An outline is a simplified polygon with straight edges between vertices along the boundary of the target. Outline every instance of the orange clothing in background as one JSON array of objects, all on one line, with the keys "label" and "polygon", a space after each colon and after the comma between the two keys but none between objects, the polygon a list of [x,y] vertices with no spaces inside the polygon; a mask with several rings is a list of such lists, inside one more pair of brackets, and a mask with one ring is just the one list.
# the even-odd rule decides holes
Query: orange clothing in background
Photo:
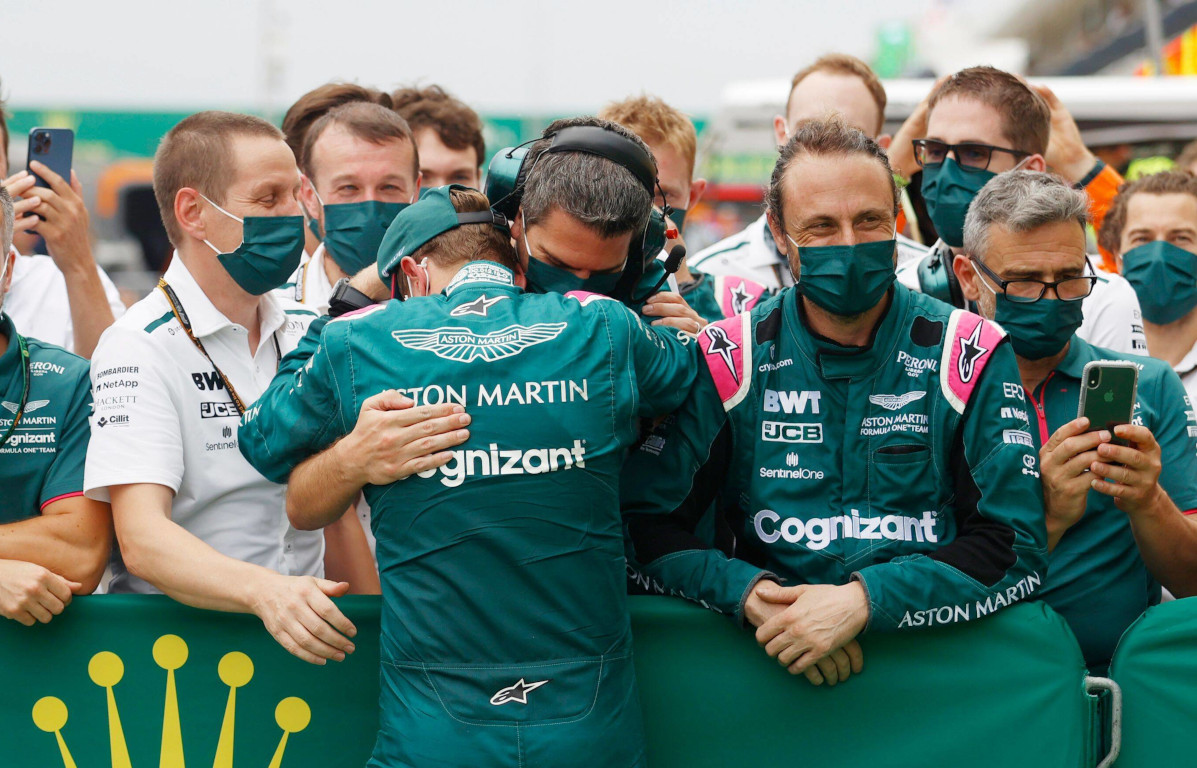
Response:
[{"label": "orange clothing in background", "polygon": [[[1089,210],[1091,222],[1095,231],[1099,231],[1113,200],[1124,181],[1122,176],[1110,166],[1106,165],[1101,171],[1084,189],[1089,197]],[[1099,246],[1103,270],[1116,275],[1118,271],[1113,255]]]}]

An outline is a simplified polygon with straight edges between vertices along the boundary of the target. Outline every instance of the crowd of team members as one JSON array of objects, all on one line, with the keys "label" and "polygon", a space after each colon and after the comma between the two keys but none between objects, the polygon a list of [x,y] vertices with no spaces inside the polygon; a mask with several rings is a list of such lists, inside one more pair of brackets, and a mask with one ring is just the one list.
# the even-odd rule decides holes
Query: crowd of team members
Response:
[{"label": "crowd of team members", "polygon": [[[885,89],[863,62],[833,54],[798,72],[775,130],[780,153],[758,222],[684,261],[670,278],[664,265],[707,182],[695,177],[696,133],[688,118],[654,97],[628,98],[591,117],[557,121],[530,148],[507,199],[484,196],[482,124],[474,112],[436,87],[388,94],[358,85],[326,84],[301,97],[278,127],[246,115],[207,111],[184,119],[163,138],[154,162],[154,190],[175,254],[156,289],[125,312],[91,256],[78,184],[37,166],[49,190],[23,172],[4,180],[0,294],[0,479],[0,614],[27,624],[50,621],[77,593],[114,592],[164,593],[195,607],[255,613],[286,650],[314,664],[346,658],[356,630],[330,599],[350,592],[383,594],[383,721],[372,765],[567,764],[566,755],[594,754],[599,765],[643,765],[644,752],[624,595],[629,591],[683,595],[750,627],[768,655],[815,684],[840,682],[862,669],[861,633],[903,631],[981,618],[1016,601],[1042,598],[1070,622],[1093,672],[1103,671],[1123,630],[1166,590],[1180,598],[1197,592],[1197,351],[1197,178],[1181,170],[1126,183],[1084,146],[1074,122],[1052,93],[985,66],[942,79],[894,137],[883,135]],[[1133,421],[1109,432],[1076,417],[1086,362],[1130,359],[1140,370]],[[915,178],[938,242],[920,245],[906,186]],[[648,245],[653,208],[666,216],[668,242]],[[25,256],[31,233],[44,237],[49,255]]]}]

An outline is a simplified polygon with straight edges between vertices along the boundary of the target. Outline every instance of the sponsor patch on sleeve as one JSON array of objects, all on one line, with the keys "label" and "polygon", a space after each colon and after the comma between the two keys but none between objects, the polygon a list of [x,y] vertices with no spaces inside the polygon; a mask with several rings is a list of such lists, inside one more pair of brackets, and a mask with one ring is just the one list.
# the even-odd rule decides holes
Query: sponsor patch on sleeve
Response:
[{"label": "sponsor patch on sleeve", "polygon": [[733,276],[715,276],[715,293],[723,315],[729,318],[752,309],[760,300],[767,290],[764,286],[750,280]]},{"label": "sponsor patch on sleeve", "polygon": [[749,390],[751,381],[750,314],[741,314],[707,326],[699,334],[699,344],[706,364],[726,410],[730,411],[743,400]]},{"label": "sponsor patch on sleeve", "polygon": [[957,412],[963,413],[993,352],[1005,336],[999,327],[975,314],[957,309],[951,316],[940,366],[941,386],[946,398]]}]

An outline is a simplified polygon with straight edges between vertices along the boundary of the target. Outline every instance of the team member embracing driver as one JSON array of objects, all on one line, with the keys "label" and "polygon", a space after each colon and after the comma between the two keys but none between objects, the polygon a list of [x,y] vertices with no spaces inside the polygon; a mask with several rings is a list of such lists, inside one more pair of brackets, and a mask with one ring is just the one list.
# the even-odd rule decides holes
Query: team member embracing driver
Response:
[{"label": "team member embracing driver", "polygon": [[[708,326],[698,336],[698,353],[705,364],[687,401],[630,459],[620,483],[632,559],[663,586],[757,627],[757,642],[793,673],[805,672],[812,681],[834,683],[861,668],[856,636],[866,629],[890,631],[976,619],[1035,593],[1042,583],[1046,540],[1037,459],[1025,412],[1006,407],[1023,403],[1015,359],[999,326],[895,284],[894,228],[898,196],[884,150],[862,132],[834,120],[801,122],[783,149],[771,180],[768,202],[769,225],[778,248],[788,253],[797,284],[745,313]],[[730,557],[693,537],[693,525],[714,499],[735,543]]]},{"label": "team member embracing driver", "polygon": [[[624,592],[624,546],[617,494],[619,469],[638,434],[638,421],[678,407],[697,370],[689,339],[668,328],[648,326],[620,302],[590,293],[527,295],[507,230],[481,193],[457,186],[434,189],[397,215],[380,250],[380,267],[417,300],[387,302],[329,322],[309,363],[284,387],[272,387],[244,418],[239,443],[249,462],[275,479],[291,478],[289,516],[299,528],[318,528],[339,517],[360,490],[370,503],[383,591],[381,729],[370,766],[571,765],[583,754],[588,765],[644,766],[645,756]],[[353,458],[377,421],[371,411],[395,389],[423,403],[443,399],[468,407],[468,441],[450,452],[436,452],[408,467],[363,465]],[[645,200],[628,200],[643,224],[650,210]]]}]

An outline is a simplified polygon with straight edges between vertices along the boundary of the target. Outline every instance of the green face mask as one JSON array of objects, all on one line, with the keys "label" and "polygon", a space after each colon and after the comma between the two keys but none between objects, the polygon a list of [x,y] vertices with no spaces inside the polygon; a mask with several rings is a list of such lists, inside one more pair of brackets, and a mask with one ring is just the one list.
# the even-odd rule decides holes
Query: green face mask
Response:
[{"label": "green face mask", "polygon": [[895,280],[894,254],[897,242],[893,239],[855,244],[850,246],[800,246],[786,235],[798,250],[800,273],[796,288],[803,296],[830,313],[841,316],[859,315],[877,305]]},{"label": "green face mask", "polygon": [[587,278],[581,278],[569,271],[548,264],[533,257],[525,233],[523,237],[525,248],[528,255],[528,266],[525,274],[529,293],[548,293],[553,292],[563,294],[573,291],[582,291],[610,296],[614,291],[622,273],[593,273]]},{"label": "green face mask", "polygon": [[1123,256],[1123,275],[1135,290],[1138,296],[1144,319],[1154,324],[1161,325],[1174,322],[1197,308],[1197,255],[1166,241],[1158,240],[1130,249]]},{"label": "green face mask", "polygon": [[987,170],[964,169],[951,157],[947,157],[941,164],[924,166],[921,189],[929,215],[938,235],[948,245],[955,248],[963,248],[963,227],[967,210],[978,193],[996,174]]},{"label": "green face mask", "polygon": [[1013,303],[1002,293],[997,293],[994,320],[1008,332],[1014,351],[1021,357],[1030,360],[1042,359],[1059,353],[1069,341],[1083,322],[1083,301],[1068,301],[1044,298],[1032,303]]},{"label": "green face mask", "polygon": [[261,295],[282,285],[298,267],[303,251],[305,239],[302,216],[247,217],[243,219],[230,213],[201,195],[208,203],[225,215],[243,224],[243,241],[233,252],[224,253],[209,241],[203,240],[217,254],[219,262],[238,285],[251,295]]},{"label": "green face mask", "polygon": [[669,218],[676,227],[680,235],[682,231],[687,209],[679,208],[673,208]]},{"label": "green face mask", "polygon": [[388,228],[400,211],[407,207],[407,203],[391,203],[375,201],[364,201],[344,204],[330,204],[324,206],[324,244],[329,255],[341,270],[351,276],[376,262],[379,248]]}]

